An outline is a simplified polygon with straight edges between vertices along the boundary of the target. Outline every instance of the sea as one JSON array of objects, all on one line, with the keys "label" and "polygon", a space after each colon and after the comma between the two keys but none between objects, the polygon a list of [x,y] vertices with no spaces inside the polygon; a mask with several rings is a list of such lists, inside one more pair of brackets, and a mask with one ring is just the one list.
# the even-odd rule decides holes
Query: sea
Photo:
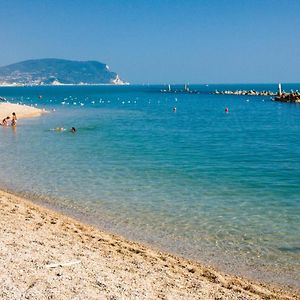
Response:
[{"label": "sea", "polygon": [[[13,103],[18,103],[46,109],[49,113],[36,118],[18,120],[18,128],[0,128],[0,188],[22,195],[44,205],[58,210],[105,230],[152,246],[159,249],[196,260],[231,274],[240,275],[266,282],[300,287],[300,104],[273,102],[270,96],[214,95],[215,90],[277,90],[276,84],[214,85],[189,85],[199,93],[182,93],[183,85],[172,86],[178,93],[161,93],[167,86],[161,85],[0,87],[0,95]],[[285,90],[300,89],[300,84],[283,84]],[[70,127],[76,127],[76,134],[69,132]],[[61,131],[53,130],[61,127],[67,130]]]}]

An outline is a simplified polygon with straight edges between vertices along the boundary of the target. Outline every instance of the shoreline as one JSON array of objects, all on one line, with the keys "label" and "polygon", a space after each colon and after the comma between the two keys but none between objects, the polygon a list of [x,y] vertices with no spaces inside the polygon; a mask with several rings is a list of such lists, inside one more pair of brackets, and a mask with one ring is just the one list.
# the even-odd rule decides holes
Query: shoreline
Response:
[{"label": "shoreline", "polygon": [[192,261],[198,262],[204,267],[212,268],[230,276],[235,276],[246,279],[250,281],[261,283],[282,289],[294,291],[300,291],[298,287],[299,280],[297,280],[291,276],[292,280],[280,277],[282,274],[268,271],[267,267],[258,270],[256,266],[252,265],[252,268],[245,266],[243,261],[239,260],[239,257],[233,257],[221,252],[214,248],[209,251],[212,257],[216,259],[207,258],[207,249],[196,252],[190,252],[191,248],[187,248],[183,251],[178,250],[173,240],[168,240],[165,244],[162,240],[152,233],[147,234],[144,230],[140,231],[137,227],[127,226],[123,223],[116,223],[114,218],[106,211],[98,212],[96,215],[91,212],[86,211],[82,205],[76,205],[72,202],[63,202],[67,199],[61,199],[53,197],[49,197],[29,192],[18,192],[11,188],[0,186],[0,190],[4,191],[15,196],[26,199],[35,204],[76,220],[83,224],[86,224],[106,233],[122,237],[126,240],[135,242],[155,250],[179,257],[182,257]]},{"label": "shoreline", "polygon": [[55,211],[13,194],[0,190],[1,220],[1,230],[3,238],[0,243],[1,274],[0,279],[4,288],[0,291],[1,299],[10,299],[11,295],[31,295],[33,299],[45,299],[37,294],[42,292],[43,297],[52,295],[56,299],[70,299],[76,295],[90,299],[99,299],[100,296],[117,299],[163,299],[173,297],[177,299],[300,299],[299,291],[290,290],[222,273],[210,267],[205,267],[198,262],[154,249],[141,243],[130,241],[120,236],[111,234]]},{"label": "shoreline", "polygon": [[3,102],[5,103],[0,103],[0,120],[1,120],[7,116],[10,116],[14,111],[16,114],[18,119],[38,117],[47,112],[46,110],[33,107],[27,105],[23,105],[7,102]]},{"label": "shoreline", "polygon": [[129,82],[125,82],[123,83],[92,83],[74,84],[67,84],[63,83],[57,84],[0,84],[0,88],[3,87],[40,87],[59,86],[117,86],[130,85],[130,83]]}]

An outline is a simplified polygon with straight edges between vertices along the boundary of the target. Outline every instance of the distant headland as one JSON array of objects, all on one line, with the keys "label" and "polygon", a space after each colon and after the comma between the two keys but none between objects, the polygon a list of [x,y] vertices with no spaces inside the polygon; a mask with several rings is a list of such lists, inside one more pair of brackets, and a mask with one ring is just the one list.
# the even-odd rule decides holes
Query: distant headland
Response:
[{"label": "distant headland", "polygon": [[118,85],[129,84],[129,83],[121,79],[117,73],[110,71],[108,65],[97,61],[76,61],[61,59],[47,58],[49,59],[36,59],[28,60],[0,67],[0,86],[25,86],[48,85],[88,85],[109,84]]}]

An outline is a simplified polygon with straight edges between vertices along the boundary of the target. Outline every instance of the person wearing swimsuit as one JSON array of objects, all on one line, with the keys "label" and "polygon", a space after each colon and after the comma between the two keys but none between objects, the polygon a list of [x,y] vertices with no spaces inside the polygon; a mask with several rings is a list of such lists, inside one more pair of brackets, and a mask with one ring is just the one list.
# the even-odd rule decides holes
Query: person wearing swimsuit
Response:
[{"label": "person wearing swimsuit", "polygon": [[12,116],[11,126],[15,127],[17,124],[17,119],[15,111],[14,113],[13,111]]}]

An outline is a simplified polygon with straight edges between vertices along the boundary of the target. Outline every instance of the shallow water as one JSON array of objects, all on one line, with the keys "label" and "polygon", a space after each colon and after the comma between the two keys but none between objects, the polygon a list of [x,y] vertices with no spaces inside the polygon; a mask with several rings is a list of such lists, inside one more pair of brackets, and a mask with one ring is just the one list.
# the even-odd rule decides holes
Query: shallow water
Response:
[{"label": "shallow water", "polygon": [[[254,277],[268,281],[296,285],[300,283],[300,202],[300,105],[272,102],[269,97],[209,95],[207,91],[217,89],[237,89],[245,86],[194,86],[202,94],[164,94],[159,92],[162,86],[128,86],[122,87],[94,86],[90,87],[47,87],[1,88],[0,94],[15,103],[19,102],[45,107],[52,112],[40,118],[20,120],[16,132],[8,128],[0,128],[0,183],[2,187],[11,189],[72,213],[89,222],[126,236],[156,245],[162,248],[219,266],[227,271]],[[77,134],[49,130],[58,127],[69,128],[74,126],[78,129]],[[246,89],[276,89],[276,86],[250,85]],[[171,111],[175,105],[177,109],[176,113]],[[229,107],[229,113],[224,112],[225,107]],[[289,85],[286,89],[298,87]]]}]

